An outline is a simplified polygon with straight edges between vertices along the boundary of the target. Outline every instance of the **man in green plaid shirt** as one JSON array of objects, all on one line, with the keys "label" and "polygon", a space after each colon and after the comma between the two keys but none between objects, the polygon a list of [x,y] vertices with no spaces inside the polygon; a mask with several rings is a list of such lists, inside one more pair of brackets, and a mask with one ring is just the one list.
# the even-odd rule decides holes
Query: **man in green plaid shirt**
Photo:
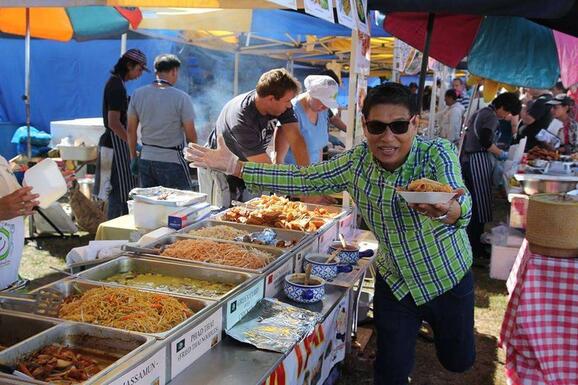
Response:
[{"label": "man in green plaid shirt", "polygon": [[[471,367],[475,359],[473,324],[474,295],[471,269],[472,253],[465,229],[471,216],[471,199],[465,188],[455,147],[445,140],[426,140],[417,136],[416,117],[410,117],[410,94],[407,88],[393,82],[369,90],[363,108],[363,125],[366,142],[328,161],[301,168],[290,165],[274,165],[240,162],[227,148],[221,138],[217,151],[192,144],[186,151],[186,157],[197,167],[207,167],[242,177],[250,189],[273,191],[286,194],[324,194],[346,191],[351,195],[364,219],[379,241],[374,306],[378,345],[374,381],[376,385],[406,385],[414,363],[416,338],[422,321],[426,320],[432,327],[438,357],[443,366],[450,371],[461,372]],[[427,178],[450,185],[456,193],[456,198],[444,204],[407,204],[396,191],[396,187],[406,187],[410,182],[422,178]]]}]

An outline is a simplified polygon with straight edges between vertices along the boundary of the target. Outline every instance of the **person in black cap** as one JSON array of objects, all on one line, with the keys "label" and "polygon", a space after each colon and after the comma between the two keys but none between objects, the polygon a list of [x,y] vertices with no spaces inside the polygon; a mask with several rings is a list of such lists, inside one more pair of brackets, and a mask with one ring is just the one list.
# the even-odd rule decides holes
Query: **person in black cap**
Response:
[{"label": "person in black cap", "polygon": [[572,154],[578,150],[578,124],[574,118],[575,114],[573,109],[575,104],[573,99],[568,96],[563,94],[560,94],[545,104],[552,106],[552,116],[562,122],[563,126],[559,131],[557,135],[561,142],[560,152],[564,154]]},{"label": "person in black cap", "polygon": [[[107,177],[100,172],[100,167],[97,167],[97,179],[95,185],[96,189],[106,189],[108,192],[107,203],[108,201],[107,218],[111,219],[128,214],[127,202],[129,193],[137,184],[136,178],[132,176],[130,169],[130,160],[126,129],[127,121],[127,112],[129,100],[125,86],[125,82],[137,79],[142,75],[143,71],[148,71],[146,64],[146,57],[143,52],[137,49],[129,49],[121,57],[115,65],[105,86],[103,98],[103,118],[106,129],[105,133],[101,136],[99,144],[100,149],[99,164],[101,164],[105,148],[112,149],[113,156],[110,174],[110,188],[105,187],[107,183],[102,183]],[[106,192],[96,190],[96,194],[100,197],[106,196]]]}]

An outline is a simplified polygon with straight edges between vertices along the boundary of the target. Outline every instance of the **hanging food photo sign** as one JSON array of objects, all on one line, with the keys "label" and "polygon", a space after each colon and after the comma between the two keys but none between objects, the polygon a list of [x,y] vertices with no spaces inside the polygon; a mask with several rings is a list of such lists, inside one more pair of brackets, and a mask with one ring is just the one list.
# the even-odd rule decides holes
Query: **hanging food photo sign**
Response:
[{"label": "hanging food photo sign", "polygon": [[297,10],[297,0],[268,0],[269,2],[274,3],[283,7],[292,9]]},{"label": "hanging food photo sign", "polygon": [[352,5],[356,5],[353,7],[353,11],[355,14],[356,23],[357,25],[357,29],[365,33],[365,34],[369,34],[368,16],[367,9],[367,0],[352,0]]},{"label": "hanging food photo sign", "polygon": [[356,15],[353,9],[357,0],[336,0],[336,4],[338,20],[340,24],[352,29],[357,29],[356,20]]},{"label": "hanging food photo sign", "polygon": [[306,13],[331,22],[333,23],[335,22],[333,12],[333,0],[304,0],[304,8]]}]

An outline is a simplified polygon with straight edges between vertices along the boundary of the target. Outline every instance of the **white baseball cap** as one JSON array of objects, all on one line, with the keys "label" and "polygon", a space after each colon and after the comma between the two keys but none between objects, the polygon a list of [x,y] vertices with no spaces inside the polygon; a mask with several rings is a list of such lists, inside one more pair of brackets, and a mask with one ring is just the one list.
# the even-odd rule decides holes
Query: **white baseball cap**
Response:
[{"label": "white baseball cap", "polygon": [[329,76],[321,75],[310,75],[305,78],[304,83],[306,91],[308,92],[310,96],[321,101],[326,108],[337,108],[338,104],[336,99],[338,94],[338,85],[336,81]]}]

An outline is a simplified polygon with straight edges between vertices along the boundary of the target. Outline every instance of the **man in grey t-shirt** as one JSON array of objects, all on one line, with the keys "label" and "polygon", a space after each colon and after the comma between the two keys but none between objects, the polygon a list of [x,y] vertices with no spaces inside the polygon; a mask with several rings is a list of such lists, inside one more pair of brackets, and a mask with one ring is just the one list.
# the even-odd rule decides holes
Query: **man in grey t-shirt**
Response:
[{"label": "man in grey t-shirt", "polygon": [[[300,87],[298,81],[284,69],[274,69],[265,73],[260,77],[255,90],[237,96],[228,102],[223,108],[216,122],[215,129],[211,132],[208,145],[212,148],[217,148],[217,136],[222,135],[228,148],[242,160],[260,163],[272,163],[270,156],[265,152],[271,142],[276,129],[280,128],[294,155],[298,165],[303,166],[309,165],[309,157],[305,141],[300,131],[299,124],[292,107],[291,101],[299,92]],[[244,183],[241,179],[228,175],[227,180],[230,195],[230,199],[244,201],[251,197],[246,193]],[[219,205],[228,206],[228,199],[223,199],[223,202],[213,202]],[[199,180],[203,183],[201,175],[204,171],[199,171]],[[205,190],[212,195],[212,188]]]},{"label": "man in grey t-shirt", "polygon": [[[193,120],[194,115],[192,102],[188,94],[173,87],[178,78],[181,63],[175,55],[163,54],[155,58],[156,79],[153,84],[142,87],[135,91],[128,109],[128,140],[131,158],[131,170],[134,174],[138,174],[140,186],[145,187],[161,186],[186,190],[192,190],[192,182],[188,166],[183,157],[182,151],[187,142],[196,142],[196,133]],[[137,128],[140,121],[141,127],[141,139],[143,147],[139,158],[137,158]]]}]

